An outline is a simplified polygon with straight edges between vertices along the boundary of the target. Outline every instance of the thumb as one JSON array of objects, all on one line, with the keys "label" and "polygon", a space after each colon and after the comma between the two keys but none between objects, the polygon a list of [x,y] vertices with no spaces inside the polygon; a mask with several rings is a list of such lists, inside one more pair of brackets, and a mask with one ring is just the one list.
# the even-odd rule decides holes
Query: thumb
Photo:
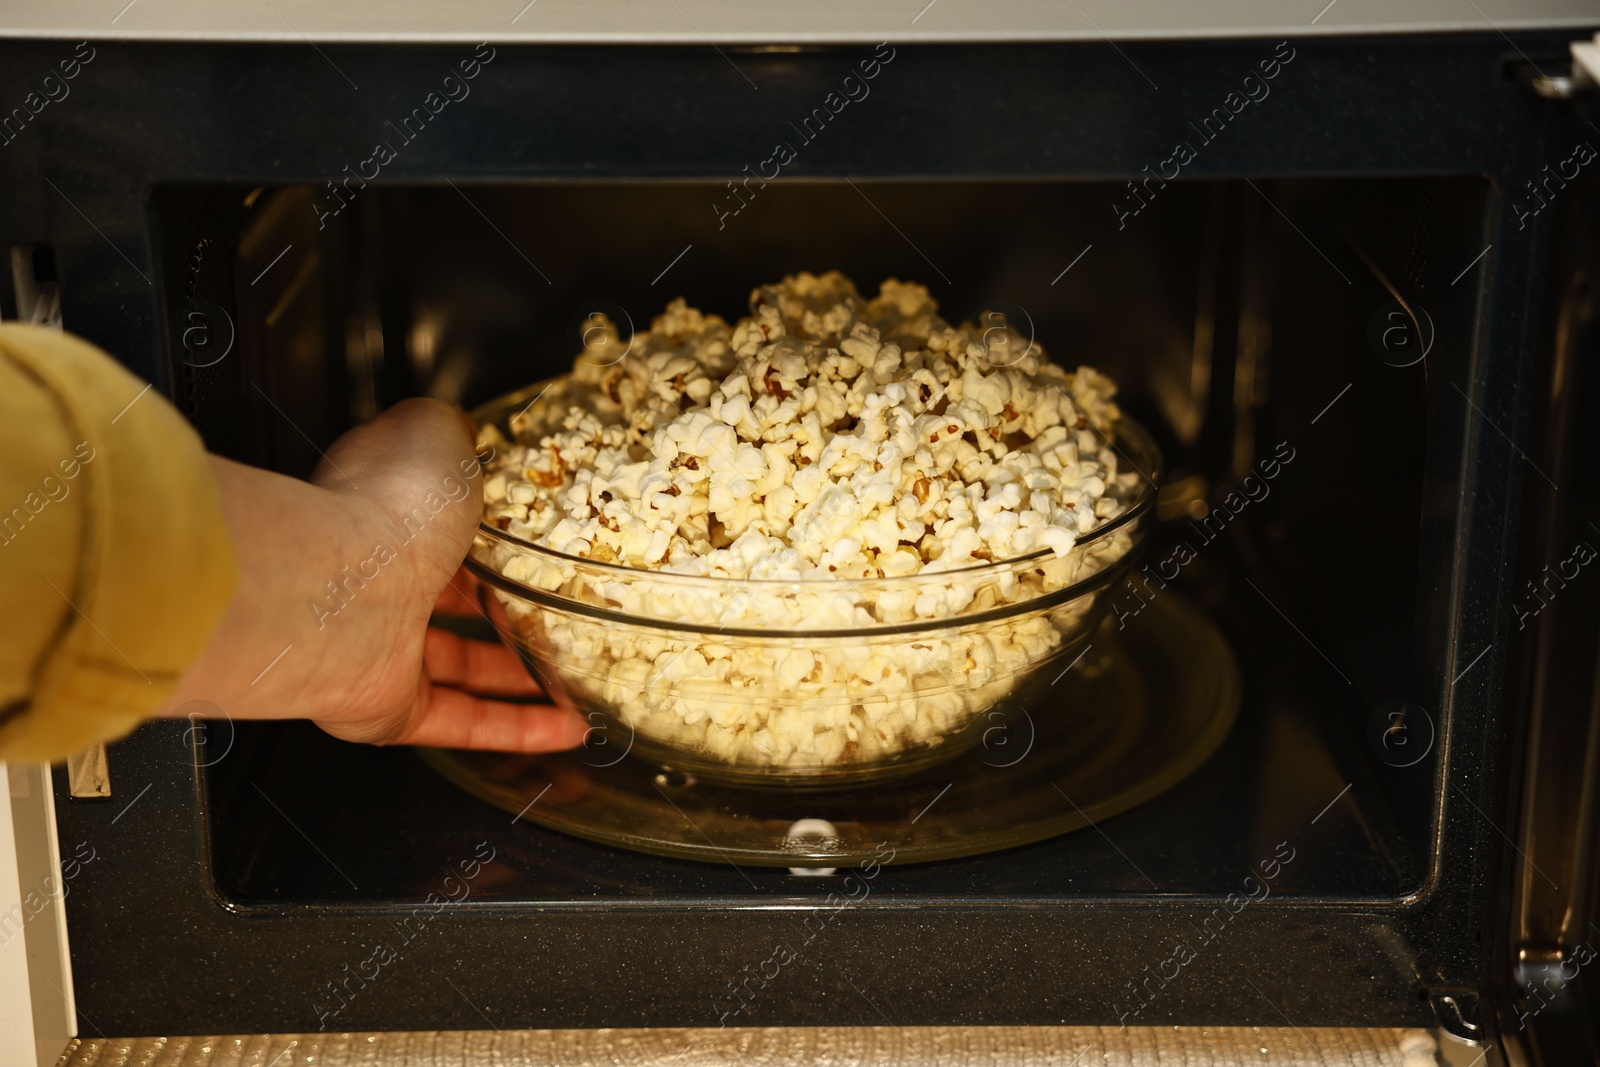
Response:
[{"label": "thumb", "polygon": [[356,495],[411,537],[425,533],[425,542],[435,546],[444,558],[439,562],[453,573],[466,553],[481,512],[482,469],[476,458],[473,423],[463,410],[437,400],[420,398],[401,401],[370,422],[344,433],[329,449],[310,481],[331,491]]},{"label": "thumb", "polygon": [[470,417],[458,407],[430,398],[412,398],[398,402],[367,423],[347,431],[330,446],[310,478],[313,483],[335,491],[361,491],[375,473],[379,480],[394,470],[430,465],[457,470],[456,461],[474,457],[476,428]]}]

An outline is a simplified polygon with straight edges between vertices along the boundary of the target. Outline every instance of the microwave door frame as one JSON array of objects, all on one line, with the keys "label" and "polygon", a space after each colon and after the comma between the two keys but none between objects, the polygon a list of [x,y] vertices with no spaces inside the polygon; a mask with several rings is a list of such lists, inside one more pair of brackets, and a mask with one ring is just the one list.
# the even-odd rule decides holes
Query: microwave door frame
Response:
[{"label": "microwave door frame", "polygon": [[[1588,167],[1552,186],[1564,199],[1546,221],[1559,256],[1543,325],[1551,358],[1533,406],[1532,456],[1551,477],[1526,480],[1525,542],[1513,588],[1514,608],[1523,625],[1513,636],[1513,694],[1521,696],[1519,714],[1506,734],[1516,806],[1508,828],[1493,926],[1496,965],[1488,975],[1490,1004],[1481,1017],[1513,1067],[1600,1060],[1600,967],[1590,967],[1600,951],[1600,594],[1585,586],[1587,562],[1600,547],[1600,480],[1593,474],[1600,459],[1600,425],[1589,415],[1600,400],[1600,175]],[[1600,146],[1600,90],[1591,83],[1568,100],[1567,145]],[[1507,191],[1530,204],[1534,185]],[[1549,167],[1534,177],[1550,180]]]},{"label": "microwave door frame", "polygon": [[[61,255],[67,323],[173,393],[163,273],[147,288],[118,256],[154,270],[148,211],[152,184],[321,181],[317,166],[341,156],[357,104],[320,106],[293,138],[274,126],[274,106],[319,103],[304,87],[335,76],[304,46],[104,44],[92,70],[120,84],[78,83],[71,99],[0,160],[0,193],[11,194],[0,237],[8,242],[54,241]],[[81,965],[80,998],[99,1022],[128,1034],[183,1018],[172,1001],[204,995],[199,960],[223,965],[232,984],[271,1001],[217,1003],[218,1017],[247,1030],[305,1023],[307,1006],[272,976],[310,962],[315,974],[361,956],[360,940],[379,920],[315,905],[255,915],[221,897],[212,879],[206,784],[182,723],[153,723],[111,749],[112,778],[154,788],[118,827],[110,826],[117,806],[63,801],[57,815],[62,834],[91,833],[106,845],[66,904]],[[1202,176],[1328,174],[1451,165],[1508,180],[1516,169],[1457,118],[1430,110],[1432,130],[1397,117],[1394,101],[1414,85],[1431,86],[1433,108],[1455,102],[1450,88],[1476,93],[1518,153],[1536,154],[1546,143],[1534,105],[1493,80],[1509,46],[1488,33],[1431,38],[1298,41],[1318,114],[1337,127],[1311,131],[1277,127],[1202,165]],[[1451,804],[1438,820],[1443,888],[1412,900],[1320,899],[1249,911],[1250,935],[1228,951],[1270,962],[1287,946],[1309,973],[1283,987],[1290,1016],[1381,1011],[1412,1026],[1432,1016],[1418,998],[1434,974],[1476,983],[1487,947],[1478,942],[1484,853],[1501,841],[1472,811]],[[1079,1015],[1100,1011],[1060,964],[1058,945],[1113,945],[1124,952],[1155,950],[1148,917],[1174,911],[1170,902],[1141,898],[1000,907],[971,899],[856,909],[849,920],[865,938],[913,937],[930,916],[973,942],[1010,935],[1017,958],[1040,971],[1002,976],[1009,994],[988,1001],[993,1018],[1044,1010],[1037,983],[1073,992]],[[566,995],[607,967],[617,972],[656,951],[635,908],[608,905],[576,919],[561,908],[489,908],[461,927],[459,954],[494,963],[513,929],[523,938],[534,925],[570,983],[543,1000],[508,986],[511,1010],[566,1026],[664,1017],[685,1002],[660,975],[642,974],[607,1007],[591,1008]],[[571,120],[556,89],[573,82],[619,110],[640,106],[592,81],[596,63],[619,76],[672,75],[701,102],[722,99],[704,87],[729,74],[716,54],[596,48],[578,64],[560,49],[507,47],[496,64],[519,92],[553,89],[549,111]],[[1506,236],[1482,266],[1480,301],[1508,304],[1483,312],[1478,397],[1498,411],[1531,375],[1518,361],[1535,350],[1512,317],[1527,292],[1528,257],[1545,251],[1550,234]],[[507,164],[489,124],[420,143],[395,171],[397,181],[551,177],[525,157]],[[717,972],[707,955],[769,931],[759,909],[710,902],[701,914],[651,934],[685,948],[676,983],[707,982]],[[920,78],[921,97],[900,100],[907,113],[976,129],[981,105],[938,95],[962,57],[905,47],[901,69]],[[1116,54],[1100,45],[1074,46],[1038,89],[1074,103],[1134,78]],[[1126,47],[1154,73],[1192,76],[1208,64],[1244,62],[1270,42],[1142,43]],[[395,68],[455,55],[439,45],[397,49],[341,47],[335,52],[365,82],[399,100],[410,90]],[[1389,968],[1377,993],[1319,987],[1316,962],[1361,953],[1431,968],[1411,988]],[[1451,769],[1491,819],[1500,819],[1499,750],[1475,735]],[[1472,515],[1471,581],[1492,588],[1508,530],[1464,495],[1460,513]],[[816,164],[818,177],[895,170],[876,130]],[[1458,691],[1476,731],[1499,725],[1497,651]],[[1126,145],[1111,159],[1064,136],[1049,147],[1054,168],[1106,179],[1106,167],[1144,162]],[[970,968],[954,937],[918,946],[929,987],[947,990]],[[1193,994],[1206,1016],[1274,1020],[1253,994],[1196,985]],[[54,59],[56,42],[2,42],[0,87],[18,88],[37,62]],[[362,1016],[381,1023],[481,1026],[465,1005],[424,1001],[416,1017]],[[1483,469],[1529,483],[1507,445],[1480,426],[1474,453],[1492,457]],[[1463,667],[1497,624],[1464,609],[1452,622],[1447,651],[1473,637]],[[947,991],[936,997],[889,988],[908,1013],[968,1011]],[[739,55],[751,70],[805,69],[810,55]],[[1519,46],[1542,56],[1566,35],[1518,33]],[[683,168],[686,150],[658,135],[659,168]],[[137,958],[117,950],[129,916],[143,922]],[[844,1021],[876,1022],[876,1016],[841,987]],[[995,46],[962,46],[966,56],[1000,70]],[[1118,127],[1106,118],[1089,131],[1116,145]],[[959,115],[933,116],[921,96],[948,102]],[[181,911],[183,922],[161,924],[145,907]],[[255,124],[235,131],[228,122],[247,104]],[[935,154],[912,143],[891,150],[924,161]],[[160,110],[126,92],[131,87],[158,94]],[[576,155],[554,146],[560,167],[575,168]],[[1332,954],[1324,942],[1340,935],[1353,941]],[[731,149],[718,142],[705,149],[722,161]],[[1347,136],[1329,149],[1328,132]]]}]

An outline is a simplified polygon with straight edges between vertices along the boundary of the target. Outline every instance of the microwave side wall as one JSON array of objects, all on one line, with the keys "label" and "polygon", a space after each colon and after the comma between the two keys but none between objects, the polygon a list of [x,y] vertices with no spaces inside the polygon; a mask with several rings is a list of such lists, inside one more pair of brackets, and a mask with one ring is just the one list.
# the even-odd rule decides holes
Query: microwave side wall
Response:
[{"label": "microwave side wall", "polygon": [[[1198,988],[1160,1009],[1171,1022],[1273,1021],[1271,1010],[1233,976],[1255,960],[1296,1024],[1424,1021],[1428,999],[1477,989],[1487,962],[1479,930],[1508,797],[1493,739],[1503,729],[1508,597],[1501,571],[1514,548],[1525,468],[1516,452],[1540,412],[1529,386],[1546,355],[1541,274],[1554,260],[1550,216],[1521,228],[1512,190],[1541,161],[1565,152],[1560,106],[1537,98],[1516,76],[1516,57],[1498,37],[1472,36],[1297,43],[1274,110],[1264,105],[1196,160],[1186,179],[1252,179],[1271,208],[1231,209],[1292,242],[1273,213],[1282,183],[1357,177],[1486,176],[1497,190],[1473,224],[1490,251],[1445,298],[1469,303],[1470,341],[1458,342],[1459,389],[1505,436],[1474,422],[1468,404],[1428,401],[1428,459],[1460,470],[1459,497],[1429,502],[1448,552],[1446,612],[1427,621],[1438,692],[1448,693],[1433,780],[1408,786],[1433,840],[1408,891],[1385,899],[1304,899],[1260,909]],[[160,244],[164,221],[189,187],[196,210],[210,210],[205,188],[321,185],[340,173],[383,120],[423,90],[418,71],[450,69],[462,48],[330,48],[330,58],[363,88],[350,96],[315,52],[291,47],[104,44],[62,105],[12,144],[0,180],[13,205],[5,241],[53,248],[68,324],[174,395],[183,366],[173,322],[191,251]],[[1169,156],[1172,132],[1274,52],[1271,42],[1210,43],[1103,46],[901,48],[850,126],[797,162],[796,179],[1128,181]],[[253,913],[215,891],[206,784],[172,727],[156,726],[112,750],[112,773],[153,782],[147,803],[163,822],[111,829],[111,808],[62,802],[62,834],[92,834],[109,848],[69,905],[84,1009],[124,1034],[181,1026],[180,1005],[205,1001],[205,975],[256,997],[249,1008],[215,1005],[225,1030],[306,1026],[300,977],[353,957],[376,929],[371,909],[310,905]],[[440,125],[398,157],[384,182],[460,186],[567,180],[724,180],[858,58],[850,49],[734,53],[763,90],[757,95],[705,49],[502,49],[482,75],[470,120]],[[926,890],[849,916],[855,936],[839,968],[883,982],[896,1021],[1110,1021],[1097,982],[1064,973],[1055,947],[1110,943],[1126,961],[1161,958],[1160,924],[1187,912],[1137,891],[1094,900],[1020,899],[998,906],[954,884]],[[463,917],[451,929],[457,951],[512,979],[517,968],[496,949],[510,938],[560,963],[556,989],[506,995],[503,1024],[687,1023],[743,944],[771,930],[737,890],[667,904],[664,920],[615,901],[582,913],[505,904]],[[467,1006],[439,1001],[402,1011],[418,988],[400,984],[361,1012],[367,1025],[481,1025]],[[890,961],[926,927],[974,932],[929,952],[915,982],[896,981]],[[1002,944],[1015,967],[973,1004],[960,1001],[961,974]],[[25,73],[53,62],[52,43],[10,43],[6,89],[25,94]],[[1365,990],[1329,990],[1313,972],[1352,957],[1383,971]],[[1288,202],[1291,227],[1306,227],[1352,272],[1361,261],[1336,230],[1315,230],[1315,213]],[[876,1021],[836,975],[811,978],[808,990],[838,992],[835,1021]],[[130,914],[155,953],[120,963],[113,942]],[[577,995],[637,967],[637,984],[600,1006]],[[1564,51],[1565,35],[1519,36],[1517,47],[1539,59]],[[821,1002],[796,998],[771,1021],[807,1021]],[[352,406],[337,386],[324,399],[331,433]],[[687,981],[668,980],[669,960],[682,963]],[[244,443],[240,454],[265,460],[260,443]],[[1152,94],[1143,75],[1171,88]],[[1216,899],[1187,902],[1199,915]]]}]

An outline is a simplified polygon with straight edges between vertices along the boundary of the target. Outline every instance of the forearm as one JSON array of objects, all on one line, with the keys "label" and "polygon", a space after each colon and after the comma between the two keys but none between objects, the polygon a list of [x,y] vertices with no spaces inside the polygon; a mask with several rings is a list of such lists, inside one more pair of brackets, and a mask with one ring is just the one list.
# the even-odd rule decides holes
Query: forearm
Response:
[{"label": "forearm", "polygon": [[372,557],[380,519],[377,510],[346,494],[213,456],[210,460],[225,521],[233,540],[241,578],[220,625],[162,710],[167,714],[187,714],[195,700],[213,704],[235,718],[280,718],[288,707],[309,718],[330,711],[324,699],[345,689],[352,673],[365,669],[361,662],[340,661],[341,641],[329,639],[329,627],[337,627],[344,610],[395,616],[400,588],[385,589],[381,573],[370,581],[359,577],[363,562]]},{"label": "forearm", "polygon": [[472,427],[459,411],[433,401],[406,401],[333,444],[310,484],[213,458],[223,516],[239,563],[240,581],[224,618],[164,709],[169,714],[229,715],[238,718],[310,718],[336,736],[355,741],[445,745],[525,751],[569,747],[583,740],[585,723],[569,710],[498,702],[493,696],[530,696],[539,690],[510,649],[427,628],[431,610],[455,576],[472,540],[481,507],[481,472],[473,452]]}]

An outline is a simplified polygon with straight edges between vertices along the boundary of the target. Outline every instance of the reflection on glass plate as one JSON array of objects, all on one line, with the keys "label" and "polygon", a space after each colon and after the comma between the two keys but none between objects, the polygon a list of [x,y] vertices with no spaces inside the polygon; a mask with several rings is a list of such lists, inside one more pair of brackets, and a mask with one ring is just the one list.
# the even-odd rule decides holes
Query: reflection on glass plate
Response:
[{"label": "reflection on glass plate", "polygon": [[[1022,713],[993,719],[969,754],[912,776],[875,786],[789,793],[710,784],[634,755],[607,765],[584,751],[542,756],[421,749],[427,763],[464,790],[525,820],[591,841],[674,858],[775,867],[858,865],[872,859],[880,842],[893,844],[896,864],[963,857],[1024,845],[1066,833],[1133,807],[1177,784],[1216,751],[1236,717],[1240,696],[1239,672],[1233,654],[1216,628],[1172,590],[1166,590],[1120,632],[1106,619],[1081,658]],[[790,828],[801,819],[827,820],[837,832],[829,837],[790,837]]]}]

